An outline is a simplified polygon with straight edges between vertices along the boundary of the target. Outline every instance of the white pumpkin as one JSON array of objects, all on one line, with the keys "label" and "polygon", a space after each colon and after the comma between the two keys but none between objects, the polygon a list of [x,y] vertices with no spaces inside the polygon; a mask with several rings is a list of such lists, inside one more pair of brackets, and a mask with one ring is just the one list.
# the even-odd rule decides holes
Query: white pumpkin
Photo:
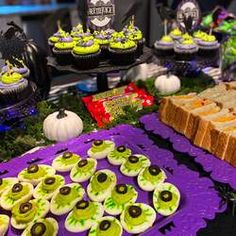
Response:
[{"label": "white pumpkin", "polygon": [[156,78],[155,82],[155,86],[158,91],[159,91],[161,95],[166,95],[175,93],[180,90],[181,86],[181,82],[179,78],[177,76],[168,74],[166,75],[162,75]]},{"label": "white pumpkin", "polygon": [[65,110],[60,108],[59,112],[55,112],[49,115],[44,121],[43,126],[43,130],[44,134],[49,140],[58,141],[65,141],[69,139],[74,138],[81,134],[83,130],[83,123],[80,117],[76,114],[70,111]]}]

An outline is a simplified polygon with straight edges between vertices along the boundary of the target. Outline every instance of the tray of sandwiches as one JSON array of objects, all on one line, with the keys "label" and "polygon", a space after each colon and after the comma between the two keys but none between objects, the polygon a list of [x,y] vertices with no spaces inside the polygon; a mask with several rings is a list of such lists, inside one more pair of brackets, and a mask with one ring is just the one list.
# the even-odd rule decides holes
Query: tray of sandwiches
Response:
[{"label": "tray of sandwiches", "polygon": [[236,165],[236,82],[230,82],[217,85],[198,94],[192,93],[186,95],[172,96],[166,97],[162,100],[160,105],[159,114],[150,114],[142,117],[140,121],[144,124],[145,129],[154,133],[165,139],[169,139],[174,149],[181,152],[186,153],[195,158],[197,162],[201,163],[205,170],[211,172],[211,176],[216,180],[222,182],[230,183],[232,187],[236,187],[236,173],[235,169]]}]

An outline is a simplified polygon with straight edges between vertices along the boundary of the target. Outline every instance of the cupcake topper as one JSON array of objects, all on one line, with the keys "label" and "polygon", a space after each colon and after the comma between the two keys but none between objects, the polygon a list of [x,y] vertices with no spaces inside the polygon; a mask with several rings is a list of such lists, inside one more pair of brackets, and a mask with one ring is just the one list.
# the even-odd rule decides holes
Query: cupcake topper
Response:
[{"label": "cupcake topper", "polygon": [[57,22],[58,31],[60,32],[64,32],[61,26],[61,21],[59,19]]}]

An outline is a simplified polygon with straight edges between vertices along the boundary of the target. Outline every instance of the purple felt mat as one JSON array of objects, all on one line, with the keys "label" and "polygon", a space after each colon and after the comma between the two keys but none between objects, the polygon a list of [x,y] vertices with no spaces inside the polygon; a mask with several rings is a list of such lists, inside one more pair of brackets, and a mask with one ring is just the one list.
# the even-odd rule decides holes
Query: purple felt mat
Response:
[{"label": "purple felt mat", "polygon": [[160,121],[157,113],[153,113],[148,115],[141,117],[140,121],[144,126],[145,129],[154,133],[160,136],[164,139],[169,139],[172,143],[174,149],[179,152],[184,153],[188,153],[194,160],[202,165],[205,171],[211,172],[211,177],[215,180],[224,183],[229,183],[235,190],[236,186],[236,169],[228,163],[223,161],[219,159],[213,155],[208,153],[202,149],[195,146],[185,137],[181,134],[177,133],[171,128],[164,124]]},{"label": "purple felt mat", "polygon": [[[217,212],[223,212],[226,206],[220,207],[221,199],[213,188],[213,182],[206,178],[200,178],[198,173],[190,170],[183,166],[178,166],[171,152],[157,147],[154,144],[141,130],[128,125],[121,125],[109,130],[105,130],[83,135],[76,139],[58,144],[38,151],[32,154],[27,154],[20,158],[16,158],[7,163],[0,164],[0,168],[1,172],[8,171],[8,173],[0,177],[16,176],[19,171],[26,167],[30,163],[34,162],[51,164],[54,157],[56,157],[58,152],[67,149],[80,155],[86,158],[86,153],[91,144],[94,139],[109,139],[114,141],[118,145],[125,145],[133,151],[133,154],[143,154],[149,156],[152,164],[156,164],[165,170],[168,178],[166,181],[172,183],[178,187],[181,193],[181,201],[179,209],[174,215],[167,217],[163,217],[157,214],[157,219],[153,227],[143,234],[146,236],[167,235],[184,236],[195,235],[200,228],[206,227],[206,223],[204,219],[214,219]],[[137,202],[143,202],[152,206],[152,194],[143,191],[137,186],[135,178],[126,177],[121,174],[118,168],[109,164],[106,159],[98,161],[98,169],[108,168],[114,171],[117,175],[118,183],[129,183],[135,186],[139,193]],[[60,226],[59,235],[76,235],[65,230],[64,225],[65,216],[61,217],[55,217],[58,221]],[[19,235],[19,232],[14,232],[12,228],[8,231],[8,236]],[[70,182],[67,174],[65,174],[66,182]],[[87,232],[76,234],[79,235],[87,235]],[[125,232],[124,235],[130,235]],[[84,188],[87,183],[83,184]]]}]

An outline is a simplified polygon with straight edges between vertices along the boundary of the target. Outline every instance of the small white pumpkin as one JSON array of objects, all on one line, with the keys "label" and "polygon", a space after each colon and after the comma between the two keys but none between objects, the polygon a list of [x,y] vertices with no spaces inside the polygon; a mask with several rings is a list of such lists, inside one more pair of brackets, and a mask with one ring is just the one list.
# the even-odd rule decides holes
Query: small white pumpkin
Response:
[{"label": "small white pumpkin", "polygon": [[65,141],[69,139],[74,138],[81,134],[83,130],[83,123],[81,119],[78,115],[73,112],[62,109],[60,109],[59,112],[55,112],[49,115],[44,121],[43,126],[43,130],[44,134],[49,140],[58,141]]},{"label": "small white pumpkin", "polygon": [[155,86],[158,91],[159,91],[161,95],[166,95],[175,93],[180,90],[181,86],[181,82],[179,78],[177,76],[168,74],[166,75],[162,75],[156,78],[155,82]]}]

